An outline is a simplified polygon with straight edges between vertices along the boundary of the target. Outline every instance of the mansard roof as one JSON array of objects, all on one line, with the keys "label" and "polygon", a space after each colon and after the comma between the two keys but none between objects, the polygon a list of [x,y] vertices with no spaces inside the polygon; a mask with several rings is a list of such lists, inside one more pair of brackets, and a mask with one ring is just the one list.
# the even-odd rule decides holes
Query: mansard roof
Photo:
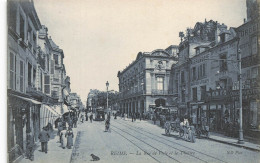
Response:
[{"label": "mansard roof", "polygon": [[157,49],[153,51],[152,51],[150,55],[153,56],[167,57],[170,57],[170,54],[166,51],[163,49]]}]

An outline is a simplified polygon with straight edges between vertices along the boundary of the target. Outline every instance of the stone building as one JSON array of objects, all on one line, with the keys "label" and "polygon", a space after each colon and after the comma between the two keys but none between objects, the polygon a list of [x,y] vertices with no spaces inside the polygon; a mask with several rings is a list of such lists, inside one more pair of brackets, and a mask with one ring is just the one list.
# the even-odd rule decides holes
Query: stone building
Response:
[{"label": "stone building", "polygon": [[[190,103],[198,99],[193,100],[192,93],[192,88],[195,95],[196,94],[195,85],[197,85],[195,81],[204,78],[206,69],[207,69],[206,64],[200,63],[196,61],[199,64],[191,68],[191,64],[195,64],[192,60],[193,57],[198,58],[197,55],[207,50],[214,45],[216,40],[221,31],[227,28],[224,24],[220,24],[212,20],[208,21],[204,20],[206,21],[202,23],[200,22],[196,23],[193,29],[188,28],[186,32],[186,36],[182,33],[180,33],[181,40],[182,40],[179,46],[178,61],[176,64],[171,67],[171,85],[170,90],[173,94],[177,94],[178,98],[174,101],[176,106],[178,106],[179,115],[190,115]],[[197,74],[192,76],[192,73]],[[191,81],[193,82],[191,88]]]},{"label": "stone building", "polygon": [[168,106],[168,98],[173,98],[173,94],[169,94],[168,90],[169,84],[169,79],[171,67],[175,62],[175,57],[167,52],[167,51],[162,49],[158,49],[151,52],[139,52],[137,56],[135,61],[134,61],[122,71],[118,71],[119,85],[119,89],[120,95],[119,106],[121,113],[127,113],[128,115],[132,113],[145,113],[151,111],[151,107],[158,106]]},{"label": "stone building", "polygon": [[11,162],[20,158],[22,154],[21,151],[26,149],[26,133],[31,132],[34,134],[36,140],[39,133],[40,113],[41,102],[36,96],[35,98],[31,95],[36,92],[37,84],[37,78],[36,80],[37,72],[37,31],[42,27],[33,5],[30,1],[25,1],[21,3],[17,1],[8,1],[8,24],[7,57],[7,91],[8,99],[7,97],[8,121],[7,123],[8,127],[8,147],[9,161]]},{"label": "stone building", "polygon": [[[242,76],[243,98],[243,125],[247,132],[252,132],[250,129],[252,126],[260,129],[260,105],[259,101],[260,97],[259,96],[260,92],[259,87],[260,80],[259,76],[260,72],[259,44],[259,5],[256,0],[247,0],[247,18],[242,25],[237,28],[237,32],[239,37],[239,47],[241,51],[242,65]],[[233,82],[233,91],[238,92],[238,82]],[[235,101],[238,101],[238,94],[236,93]]]},{"label": "stone building", "polygon": [[[62,98],[55,98],[51,82],[52,78],[51,74],[52,74],[51,64],[55,50],[48,38],[47,28],[41,24],[36,12],[33,1],[29,0],[18,1],[10,0],[7,4],[8,27],[7,50],[7,103],[8,148],[8,156],[9,162],[14,162],[20,159],[26,150],[26,133],[32,133],[35,142],[38,141],[38,135],[41,129],[49,123],[53,124],[59,115],[53,107],[63,100]],[[64,74],[65,70],[64,65],[61,63],[62,70],[61,74]],[[64,78],[59,78],[61,83],[63,83]]]},{"label": "stone building", "polygon": [[[234,101],[228,95],[230,91],[232,91],[233,82],[238,82],[238,64],[237,60],[238,54],[238,38],[234,28],[230,28],[229,30],[223,29],[220,33],[217,40],[214,43],[215,45],[208,49],[208,55],[206,59],[206,76],[207,82],[204,88],[200,91],[203,96],[204,103],[197,105],[192,106],[192,109],[197,109],[197,111],[191,113],[195,116],[200,120],[204,118],[205,122],[210,125],[211,130],[219,131],[223,131],[226,122],[235,121],[234,115],[235,111]],[[196,88],[199,89],[199,87]]]}]

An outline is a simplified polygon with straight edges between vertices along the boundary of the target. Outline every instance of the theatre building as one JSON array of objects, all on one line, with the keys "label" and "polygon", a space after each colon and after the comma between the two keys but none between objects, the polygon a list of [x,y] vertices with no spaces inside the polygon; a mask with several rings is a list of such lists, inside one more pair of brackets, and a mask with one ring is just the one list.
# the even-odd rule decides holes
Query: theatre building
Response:
[{"label": "theatre building", "polygon": [[[168,51],[162,49],[158,49],[151,52],[139,52],[135,60],[127,67],[122,71],[118,71],[119,85],[120,99],[119,103],[121,112],[129,114],[138,112],[141,113],[145,113],[151,111],[151,106],[168,106],[169,104],[168,102],[169,98],[173,98],[173,94],[169,93],[168,89],[169,85],[169,80],[171,67],[176,61],[175,57],[176,53],[170,53],[169,48]],[[171,47],[175,49],[175,46]]]}]

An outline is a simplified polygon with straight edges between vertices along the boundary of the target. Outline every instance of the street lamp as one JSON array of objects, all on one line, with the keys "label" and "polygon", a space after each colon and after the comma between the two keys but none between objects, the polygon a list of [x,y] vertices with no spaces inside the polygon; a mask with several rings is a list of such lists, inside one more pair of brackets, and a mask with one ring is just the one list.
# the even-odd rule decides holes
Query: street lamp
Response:
[{"label": "street lamp", "polygon": [[107,80],[106,84],[107,90],[107,111],[108,109],[108,90],[109,84]]},{"label": "street lamp", "polygon": [[242,121],[242,80],[241,65],[241,51],[242,50],[238,49],[238,56],[237,60],[238,59],[239,75],[239,97],[240,95],[239,100],[239,108],[240,112],[239,116],[240,122],[239,134],[239,138],[238,142],[239,144],[243,144],[244,142],[243,136]]}]

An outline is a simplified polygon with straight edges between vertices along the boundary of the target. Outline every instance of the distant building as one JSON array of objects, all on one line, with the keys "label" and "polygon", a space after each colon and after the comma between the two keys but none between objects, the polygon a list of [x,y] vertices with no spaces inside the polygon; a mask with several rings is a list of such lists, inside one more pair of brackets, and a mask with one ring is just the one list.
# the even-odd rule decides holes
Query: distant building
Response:
[{"label": "distant building", "polygon": [[125,113],[129,114],[138,112],[140,113],[144,113],[152,111],[151,107],[158,106],[168,106],[168,98],[173,98],[173,94],[168,93],[170,71],[172,64],[174,64],[176,58],[172,55],[175,53],[168,49],[168,51],[172,53],[170,55],[166,50],[158,49],[151,52],[139,52],[135,60],[127,67],[123,71],[119,71],[117,75],[119,79],[119,89],[120,97],[119,106],[121,113]]}]

